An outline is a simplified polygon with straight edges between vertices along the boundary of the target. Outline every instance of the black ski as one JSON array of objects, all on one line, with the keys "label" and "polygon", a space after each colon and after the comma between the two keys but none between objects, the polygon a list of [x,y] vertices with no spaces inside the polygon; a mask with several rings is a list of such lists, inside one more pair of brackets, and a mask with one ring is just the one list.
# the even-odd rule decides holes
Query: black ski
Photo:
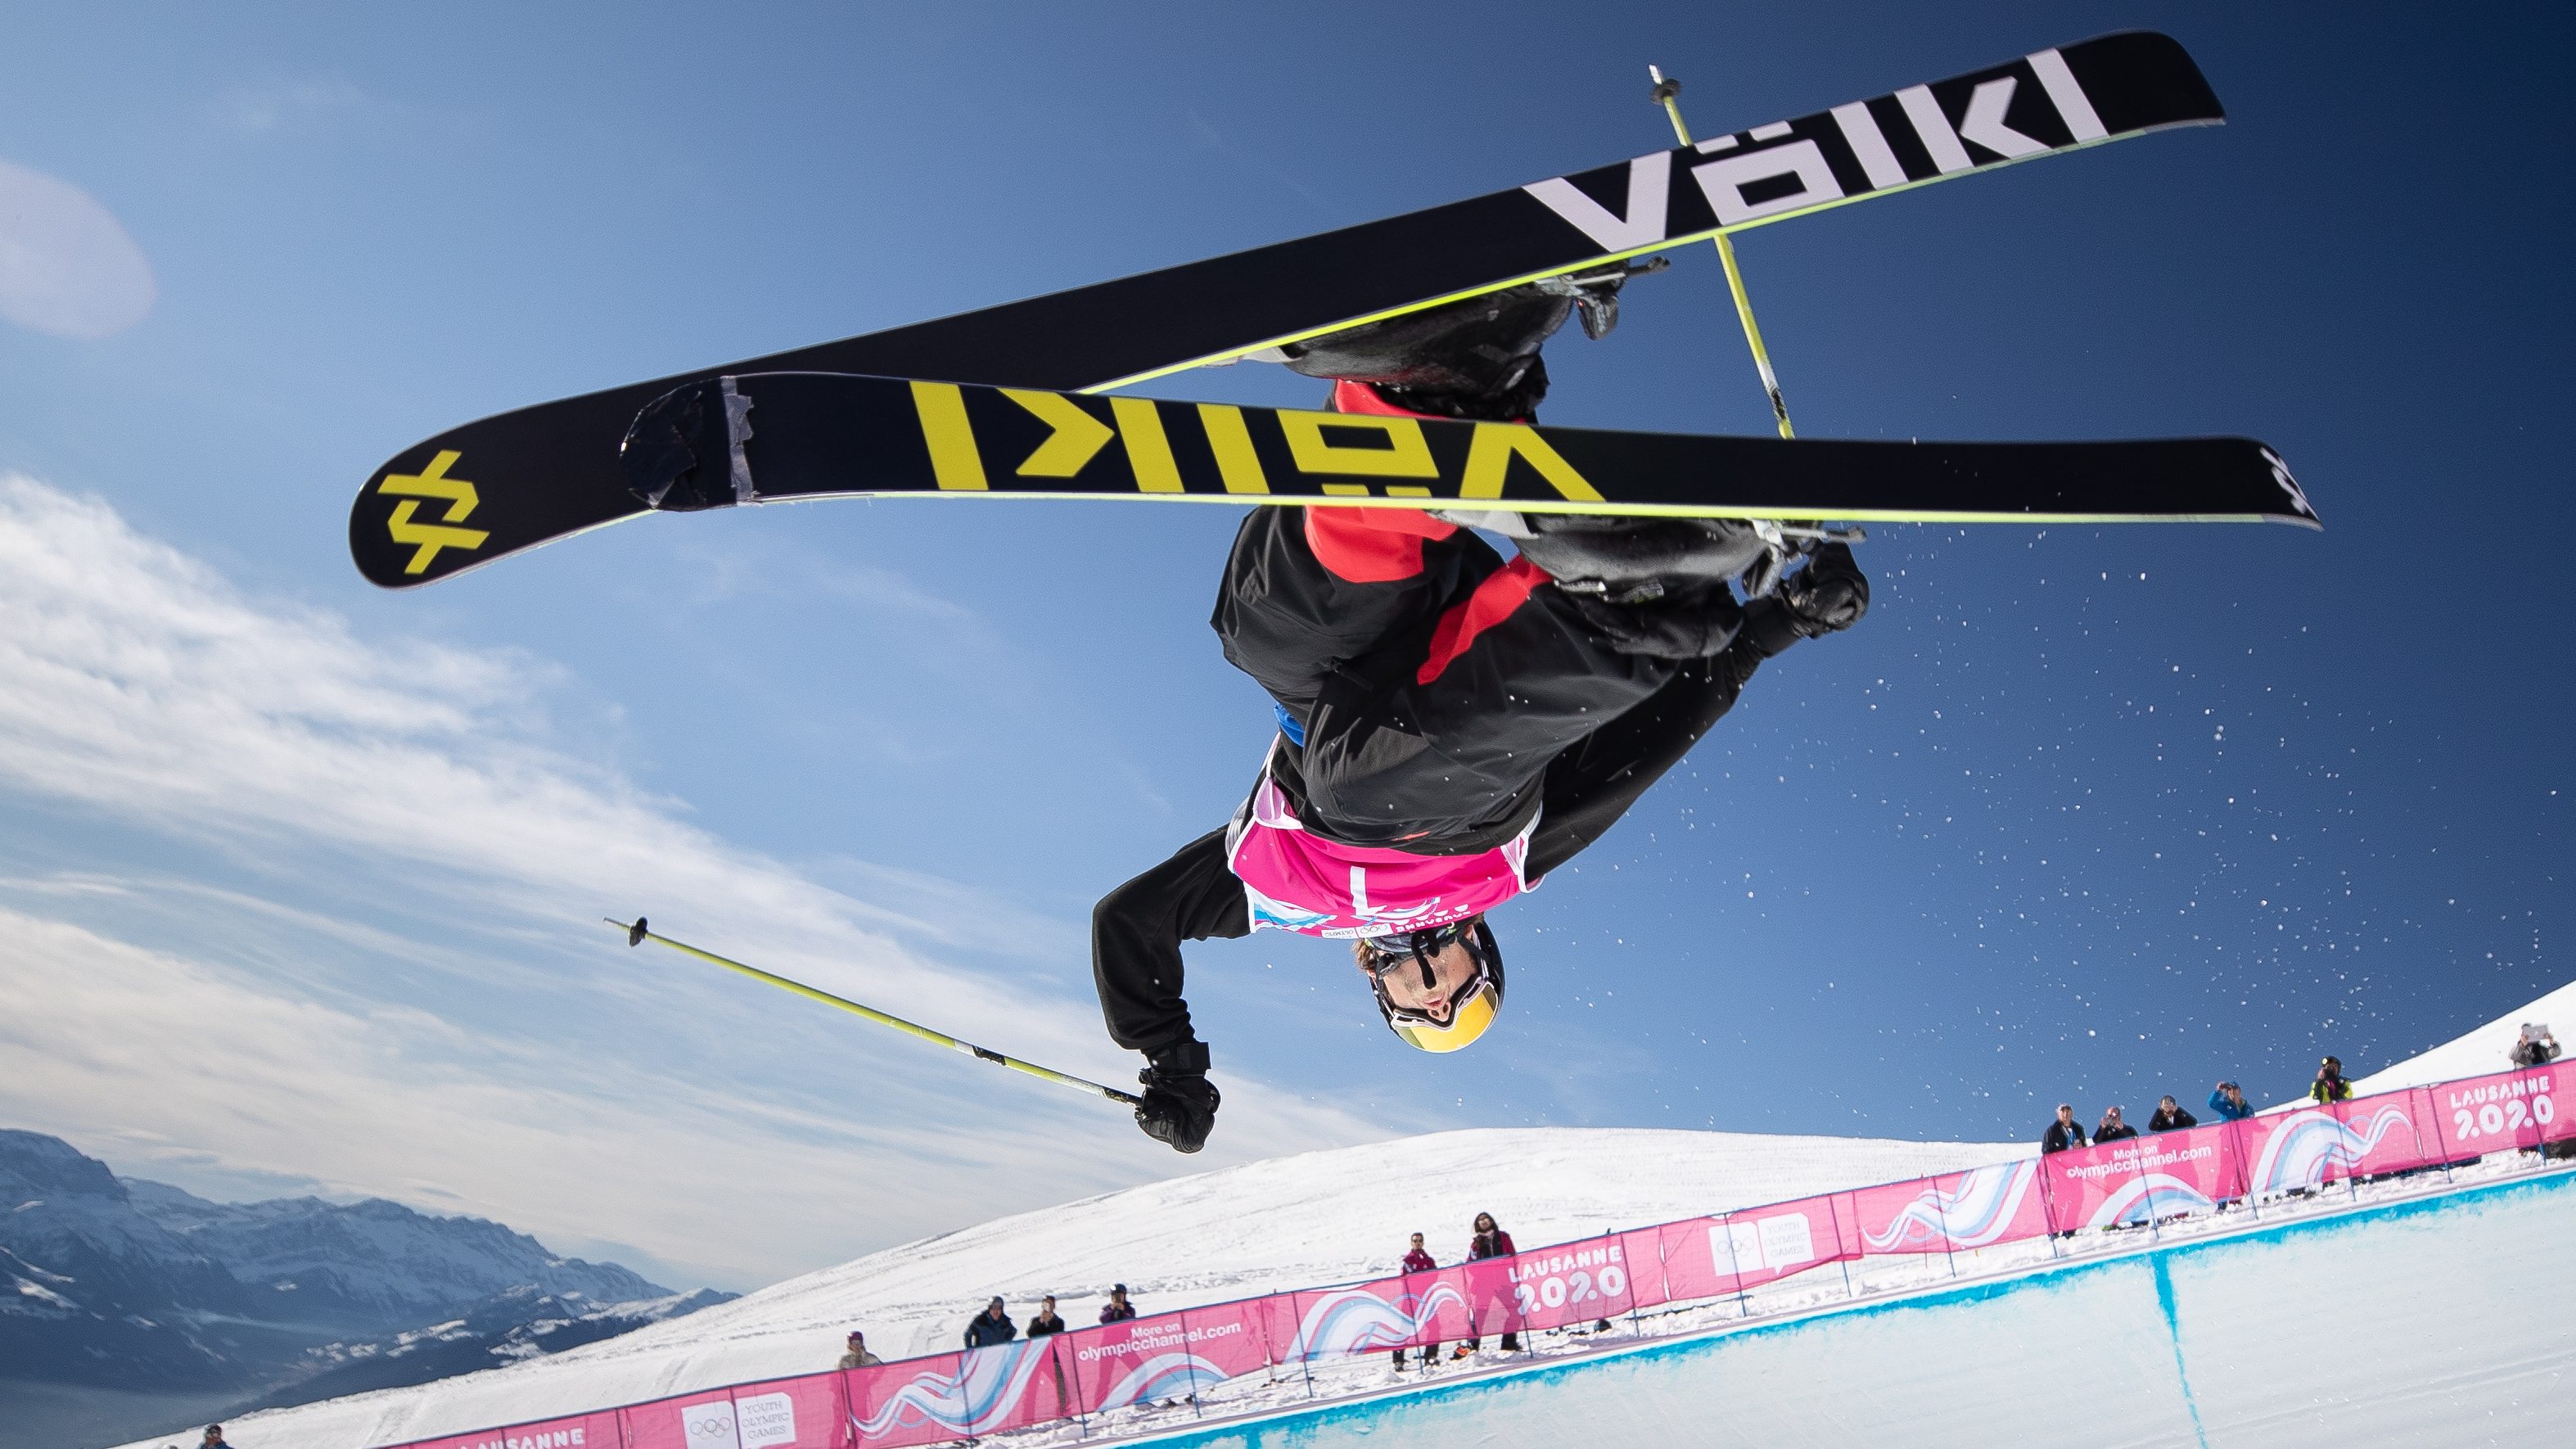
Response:
[{"label": "black ski", "polygon": [[771,373],[688,384],[646,407],[622,452],[631,491],[667,512],[842,496],[999,496],[1302,505],[1445,506],[1539,512],[1950,522],[2272,521],[2319,527],[2315,514],[2273,450],[2241,437],[2055,444],[1793,440],[1625,432],[1244,407],[820,373]]},{"label": "black ski", "polygon": [[350,517],[351,552],[364,577],[387,588],[413,586],[648,510],[626,487],[615,449],[639,409],[678,385],[719,375],[808,370],[1091,391],[1256,353],[1358,324],[1974,171],[2161,128],[2222,121],[2222,108],[2184,49],[2162,34],[2129,31],[2037,53],[1966,75],[1606,167],[1338,231],[965,314],[504,413],[426,440],[389,460],[359,493]]}]

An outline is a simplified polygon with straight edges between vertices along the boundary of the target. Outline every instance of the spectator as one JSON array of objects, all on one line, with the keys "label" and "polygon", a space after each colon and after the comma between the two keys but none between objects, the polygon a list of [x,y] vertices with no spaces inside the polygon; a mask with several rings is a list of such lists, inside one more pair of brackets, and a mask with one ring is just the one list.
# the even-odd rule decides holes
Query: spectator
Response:
[{"label": "spectator", "polygon": [[2180,1108],[2176,1098],[2167,1094],[2161,1098],[2156,1112],[2151,1116],[2147,1131],[2154,1133],[2188,1129],[2198,1125],[2197,1118]]},{"label": "spectator", "polygon": [[2323,1104],[2350,1100],[2352,1094],[2351,1084],[2343,1077],[2340,1059],[2330,1055],[2325,1057],[2308,1094],[2312,1101]]},{"label": "spectator", "polygon": [[200,1449],[229,1449],[222,1426],[218,1424],[209,1424],[204,1430]]},{"label": "spectator", "polygon": [[[1423,1233],[1416,1232],[1410,1235],[1410,1247],[1402,1259],[1401,1270],[1407,1274],[1435,1271],[1437,1267],[1435,1260],[1427,1252]],[[1424,1368],[1431,1367],[1441,1344],[1435,1341],[1423,1347],[1420,1357]],[[1406,1367],[1406,1350],[1399,1346],[1393,1352],[1393,1368],[1399,1372]]]},{"label": "spectator", "polygon": [[1105,1324],[1128,1321],[1137,1317],[1137,1311],[1128,1298],[1128,1289],[1122,1282],[1113,1286],[1108,1301],[1100,1311],[1098,1322]]},{"label": "spectator", "polygon": [[2061,1104],[2057,1108],[2057,1115],[2044,1134],[2041,1144],[2043,1155],[2087,1146],[2086,1134],[2075,1118],[2071,1104]]},{"label": "spectator", "polygon": [[2508,1057],[2515,1068],[2534,1068],[2546,1066],[2560,1055],[2560,1048],[2546,1024],[2524,1023],[2520,1029],[2520,1034]]},{"label": "spectator", "polygon": [[848,1370],[882,1365],[882,1359],[867,1350],[863,1331],[853,1330],[846,1335],[846,1350],[838,1364],[839,1369]]},{"label": "spectator", "polygon": [[[1053,1295],[1044,1295],[1040,1311],[1029,1320],[1024,1336],[1032,1341],[1066,1332],[1066,1325],[1056,1310],[1056,1301]],[[1068,1397],[1064,1367],[1059,1355],[1051,1351],[1048,1356],[1055,1391],[1058,1417],[1068,1416],[1075,1412]]]},{"label": "spectator", "polygon": [[2095,1146],[2135,1138],[2138,1134],[2137,1130],[2123,1120],[2121,1107],[2114,1105],[2107,1109],[2097,1126],[2093,1139]]},{"label": "spectator", "polygon": [[1426,1251],[1424,1234],[1417,1232],[1410,1235],[1410,1246],[1402,1261],[1402,1272],[1409,1273],[1433,1271],[1437,1268],[1435,1260]]},{"label": "spectator", "polygon": [[[1469,1262],[1515,1255],[1516,1249],[1510,1235],[1501,1229],[1491,1214],[1480,1212],[1473,1221],[1474,1234],[1468,1255]],[[1519,1351],[1517,1331],[1507,1329],[1501,1336],[1500,1349],[1506,1353]],[[1467,1339],[1455,1352],[1453,1358],[1464,1359],[1479,1348],[1481,1339],[1481,1335]],[[1499,1299],[1508,1303],[1508,1294]]]},{"label": "spectator", "polygon": [[2221,1121],[2230,1122],[2243,1120],[2255,1114],[2254,1110],[2243,1096],[2239,1084],[2232,1081],[2220,1081],[2208,1099],[2207,1106]]},{"label": "spectator", "polygon": [[1064,1332],[1067,1327],[1056,1311],[1056,1300],[1051,1294],[1042,1297],[1041,1310],[1029,1320],[1025,1332],[1026,1337],[1033,1339]]},{"label": "spectator", "polygon": [[985,1310],[971,1321],[964,1333],[965,1347],[972,1349],[1007,1343],[1016,1337],[1016,1328],[1007,1315],[1004,1299],[997,1295],[990,1300]]}]

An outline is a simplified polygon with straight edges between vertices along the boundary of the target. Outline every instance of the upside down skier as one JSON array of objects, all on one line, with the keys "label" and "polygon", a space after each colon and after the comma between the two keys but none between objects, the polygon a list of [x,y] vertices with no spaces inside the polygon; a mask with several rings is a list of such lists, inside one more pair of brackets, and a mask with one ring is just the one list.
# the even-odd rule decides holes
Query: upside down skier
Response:
[{"label": "upside down skier", "polygon": [[[1485,913],[1528,890],[1600,836],[1730,708],[1759,664],[1800,640],[1847,628],[1865,613],[1870,590],[1844,544],[1826,544],[1770,595],[1740,604],[1729,582],[1767,556],[1765,544],[1741,522],[1315,507],[1253,509],[1232,545],[1212,619],[1227,658],[1270,692],[1280,725],[1256,784],[1232,820],[1100,900],[1092,928],[1096,984],[1112,1040],[1149,1058],[1136,1118],[1145,1133],[1185,1153],[1202,1148],[1221,1100],[1184,999],[1181,943],[1272,928],[1347,941],[1384,1021],[1407,1044],[1433,1053],[1461,1050],[1489,1028],[1505,996],[1502,958]],[[1595,338],[1615,323],[1616,277],[1579,286],[1544,283],[1330,336],[1291,356],[1289,366],[1334,381],[1333,409],[1350,414],[1529,422],[1548,385],[1539,349],[1578,308]],[[1508,562],[1461,522],[1514,535],[1520,556]]]}]

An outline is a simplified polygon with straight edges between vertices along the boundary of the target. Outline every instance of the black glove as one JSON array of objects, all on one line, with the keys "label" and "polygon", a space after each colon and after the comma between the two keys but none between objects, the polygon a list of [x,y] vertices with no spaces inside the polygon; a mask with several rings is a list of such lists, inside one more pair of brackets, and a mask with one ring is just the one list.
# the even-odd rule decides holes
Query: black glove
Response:
[{"label": "black glove", "polygon": [[1775,595],[1748,609],[1744,634],[1765,657],[1777,654],[1794,642],[1849,628],[1865,615],[1869,604],[1870,588],[1846,543],[1832,542],[1819,547],[1802,570],[1781,582]]},{"label": "black glove", "polygon": [[1152,1065],[1138,1076],[1144,1091],[1134,1114],[1138,1127],[1149,1136],[1183,1153],[1198,1153],[1210,1133],[1222,1096],[1206,1076],[1210,1060],[1205,1044],[1192,1040],[1148,1054]]}]

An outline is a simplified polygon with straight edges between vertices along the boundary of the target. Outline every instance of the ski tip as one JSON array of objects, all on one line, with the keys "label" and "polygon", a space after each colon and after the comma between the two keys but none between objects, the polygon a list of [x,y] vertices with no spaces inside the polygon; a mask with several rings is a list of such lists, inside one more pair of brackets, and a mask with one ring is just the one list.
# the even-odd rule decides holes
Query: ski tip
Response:
[{"label": "ski tip", "polygon": [[[2172,36],[2155,30],[2126,30],[2107,33],[2058,49],[2096,79],[2085,82],[2089,94],[2098,80],[2104,92],[2095,103],[2111,107],[2100,117],[2114,135],[2183,124],[2225,124],[2225,109],[2188,50]],[[2155,117],[2143,125],[2119,123],[2132,110],[2140,117]]]}]

